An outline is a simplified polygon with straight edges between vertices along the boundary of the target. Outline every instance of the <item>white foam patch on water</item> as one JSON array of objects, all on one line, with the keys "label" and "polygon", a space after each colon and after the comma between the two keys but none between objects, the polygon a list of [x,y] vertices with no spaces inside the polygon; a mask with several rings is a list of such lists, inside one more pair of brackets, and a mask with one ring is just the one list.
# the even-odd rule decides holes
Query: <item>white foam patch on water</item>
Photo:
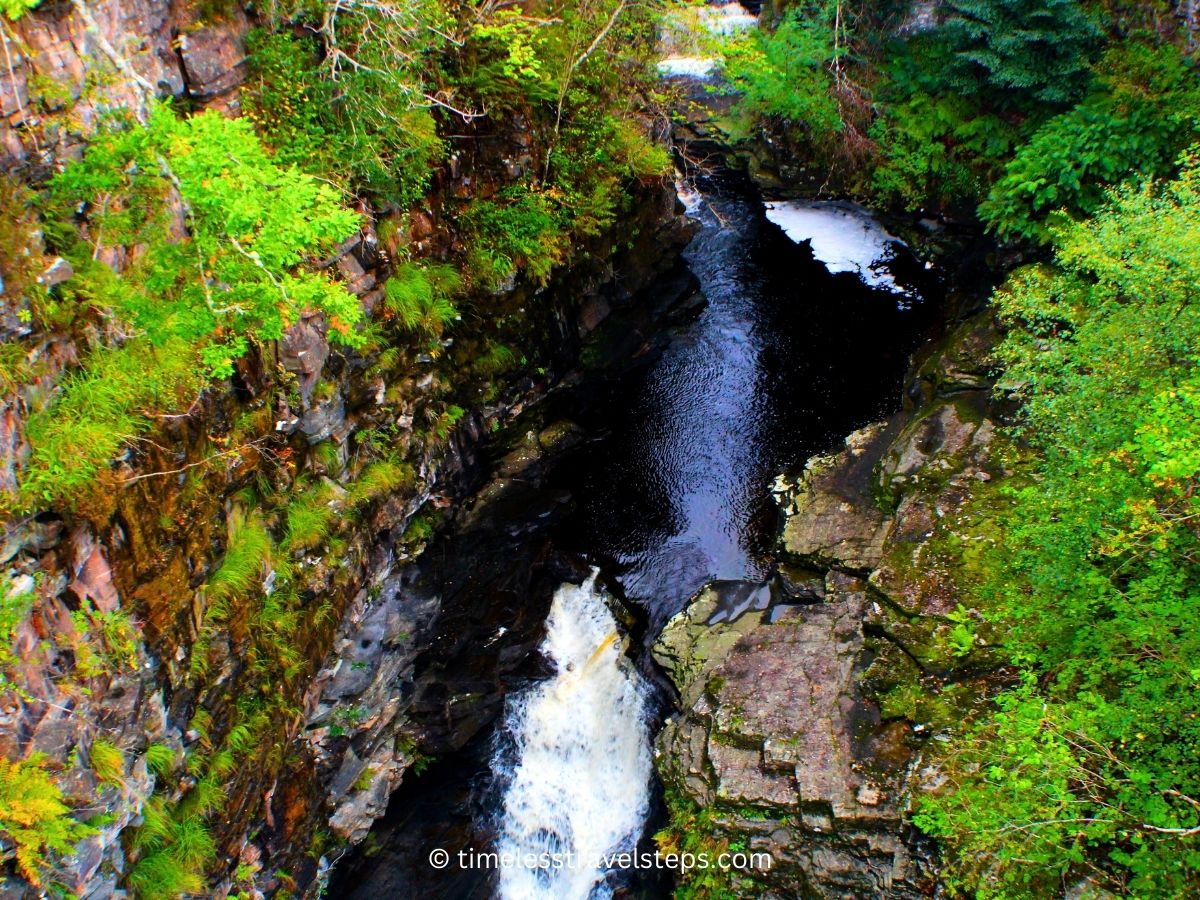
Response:
[{"label": "white foam patch on water", "polygon": [[716,66],[716,61],[711,58],[692,56],[671,56],[659,61],[657,67],[660,74],[668,76],[706,78],[712,74]]},{"label": "white foam patch on water", "polygon": [[501,868],[499,894],[508,900],[574,900],[610,896],[603,882],[606,871],[595,864],[604,854],[633,849],[648,813],[652,765],[647,724],[647,689],[624,655],[620,633],[594,573],[581,585],[562,585],[554,595],[541,650],[555,665],[554,677],[508,700],[504,727],[516,738],[515,762],[495,761],[509,780],[504,796],[497,852],[531,860],[545,855],[549,866],[512,865]]},{"label": "white foam patch on water", "polygon": [[765,203],[766,217],[780,227],[791,240],[797,243],[809,242],[815,258],[824,264],[830,273],[855,272],[866,284],[903,293],[909,292],[896,283],[886,268],[896,246],[904,243],[883,228],[866,209],[850,203],[838,201],[781,201]]}]

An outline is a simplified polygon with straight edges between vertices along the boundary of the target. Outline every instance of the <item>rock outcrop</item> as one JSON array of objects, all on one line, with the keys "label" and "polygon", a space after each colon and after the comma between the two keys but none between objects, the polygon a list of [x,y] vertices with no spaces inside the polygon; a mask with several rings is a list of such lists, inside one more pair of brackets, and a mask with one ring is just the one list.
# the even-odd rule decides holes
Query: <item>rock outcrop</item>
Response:
[{"label": "rock outcrop", "polygon": [[931,897],[937,880],[930,844],[905,821],[925,741],[939,737],[926,724],[926,708],[986,652],[986,631],[962,605],[958,564],[947,559],[942,546],[972,492],[1001,474],[986,356],[996,334],[989,316],[983,314],[960,325],[916,371],[908,395],[918,400],[893,418],[858,430],[837,453],[811,459],[797,477],[781,477],[775,486],[783,513],[781,580],[793,585],[821,575],[825,589],[804,592],[804,603],[786,602],[712,625],[717,598],[708,588],[665,629],[653,652],[679,691],[681,712],[666,725],[658,741],[658,766],[668,790],[707,810],[713,840],[770,853],[771,869],[745,873],[765,896],[847,897]]}]

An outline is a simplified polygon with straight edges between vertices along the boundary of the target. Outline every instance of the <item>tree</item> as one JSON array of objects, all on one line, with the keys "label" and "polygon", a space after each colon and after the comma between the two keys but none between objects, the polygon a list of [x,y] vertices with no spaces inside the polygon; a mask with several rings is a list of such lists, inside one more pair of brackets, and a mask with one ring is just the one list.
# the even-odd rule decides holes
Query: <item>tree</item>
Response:
[{"label": "tree", "polygon": [[1040,106],[1060,107],[1080,97],[1088,81],[1088,66],[1101,34],[1077,0],[949,0],[949,14],[941,31],[941,39],[953,50],[945,78],[950,85],[968,95],[977,95],[998,108],[1029,111]]}]

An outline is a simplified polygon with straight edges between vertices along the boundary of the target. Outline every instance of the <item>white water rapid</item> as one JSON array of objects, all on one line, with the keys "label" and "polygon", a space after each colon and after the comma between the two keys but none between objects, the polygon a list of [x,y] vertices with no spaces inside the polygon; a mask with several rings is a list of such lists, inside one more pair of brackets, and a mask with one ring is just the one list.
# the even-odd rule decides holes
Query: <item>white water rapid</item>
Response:
[{"label": "white water rapid", "polygon": [[581,585],[562,585],[554,596],[541,649],[555,666],[555,676],[509,699],[505,714],[505,730],[515,741],[515,753],[501,751],[495,761],[500,773],[508,777],[496,851],[519,862],[501,867],[499,893],[506,900],[583,900],[610,896],[602,856],[633,849],[648,812],[652,766],[647,721],[647,688],[624,656],[621,635],[594,573]]}]

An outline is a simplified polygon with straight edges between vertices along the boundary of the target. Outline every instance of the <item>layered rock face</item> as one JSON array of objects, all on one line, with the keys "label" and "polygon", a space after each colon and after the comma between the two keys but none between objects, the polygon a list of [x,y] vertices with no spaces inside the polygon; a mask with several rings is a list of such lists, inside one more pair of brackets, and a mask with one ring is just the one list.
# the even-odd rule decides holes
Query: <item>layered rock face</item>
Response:
[{"label": "layered rock face", "polygon": [[785,517],[775,606],[711,625],[719,603],[710,587],[668,625],[653,652],[679,690],[681,712],[668,723],[658,740],[658,765],[668,790],[709,811],[713,841],[771,853],[771,869],[747,872],[741,889],[769,896],[844,897],[931,897],[937,881],[929,844],[904,821],[914,790],[920,790],[922,745],[938,736],[923,725],[919,700],[966,676],[962,660],[967,654],[955,629],[972,612],[961,609],[955,569],[941,559],[938,540],[955,527],[966,495],[1004,472],[992,451],[995,435],[985,357],[995,335],[989,318],[980,315],[957,328],[917,370],[908,394],[917,400],[895,417],[859,430],[835,454],[811,459],[797,477],[780,477],[776,491]]},{"label": "layered rock face", "polygon": [[[338,846],[361,838],[419,751],[405,729],[406,680],[440,605],[407,589],[404,570],[425,541],[407,530],[420,508],[437,511],[473,489],[485,436],[543,393],[574,361],[584,335],[612,309],[628,304],[682,237],[673,193],[666,184],[642,184],[636,210],[615,232],[587,240],[576,265],[541,288],[515,281],[487,300],[496,321],[516,322],[502,338],[529,364],[501,374],[466,370],[447,348],[414,341],[364,355],[329,347],[326,323],[314,315],[239,361],[235,378],[210,386],[190,409],[167,417],[103,473],[107,490],[89,507],[4,521],[0,539],[0,575],[4,592],[32,597],[14,628],[13,690],[5,690],[0,708],[0,753],[14,760],[39,754],[70,805],[97,819],[96,832],[58,863],[55,878],[84,897],[118,895],[131,869],[125,850],[152,794],[170,804],[189,794],[198,779],[191,770],[157,778],[146,762],[151,744],[171,751],[177,760],[208,754],[228,741],[249,702],[265,710],[246,758],[273,762],[233,766],[224,786],[227,799],[209,824],[219,852],[208,894],[312,889]],[[105,113],[142,106],[150,96],[178,97],[235,115],[246,66],[244,39],[251,23],[239,8],[210,23],[166,0],[112,0],[45,4],[5,27],[0,75],[0,167],[34,181],[79,153]],[[255,565],[245,594],[233,600],[228,625],[205,644],[205,620],[214,603],[208,585],[249,514],[265,516],[258,527],[278,535],[287,527],[287,501],[315,489],[328,499],[331,527],[315,544],[289,553],[301,637],[286,648],[297,661],[286,685],[254,673],[255,617],[276,588],[276,564]],[[415,257],[449,258],[456,236],[443,203],[490,195],[523,175],[512,163],[531,153],[529,125],[519,117],[491,123],[483,141],[463,140],[432,195],[389,238]],[[26,341],[38,383],[5,386],[0,399],[0,490],[10,490],[29,450],[24,423],[86,351],[62,335],[32,335],[16,290],[0,296],[0,339]],[[328,261],[369,315],[381,301],[392,247],[368,224]],[[373,442],[383,442],[412,478],[363,504],[352,499]],[[498,335],[466,323],[454,333],[459,358],[482,355]],[[44,259],[34,222],[27,242],[43,286],[64,280],[63,261]],[[100,780],[90,758],[94,745],[119,752],[124,770]],[[14,875],[0,882],[0,897],[35,896],[38,890]],[[130,259],[130,248],[99,247],[98,257],[119,271]],[[269,512],[245,498],[254,491],[284,500]],[[130,631],[103,632],[115,611]],[[4,843],[0,859],[11,861],[15,849]]]},{"label": "layered rock face", "polygon": [[217,22],[205,22],[193,7],[156,0],[106,0],[96,3],[51,3],[5,27],[0,85],[0,166],[39,168],[76,155],[105,114],[140,108],[148,95],[190,99],[236,109],[236,89],[246,77],[244,38],[251,24],[240,8],[234,6]]}]

